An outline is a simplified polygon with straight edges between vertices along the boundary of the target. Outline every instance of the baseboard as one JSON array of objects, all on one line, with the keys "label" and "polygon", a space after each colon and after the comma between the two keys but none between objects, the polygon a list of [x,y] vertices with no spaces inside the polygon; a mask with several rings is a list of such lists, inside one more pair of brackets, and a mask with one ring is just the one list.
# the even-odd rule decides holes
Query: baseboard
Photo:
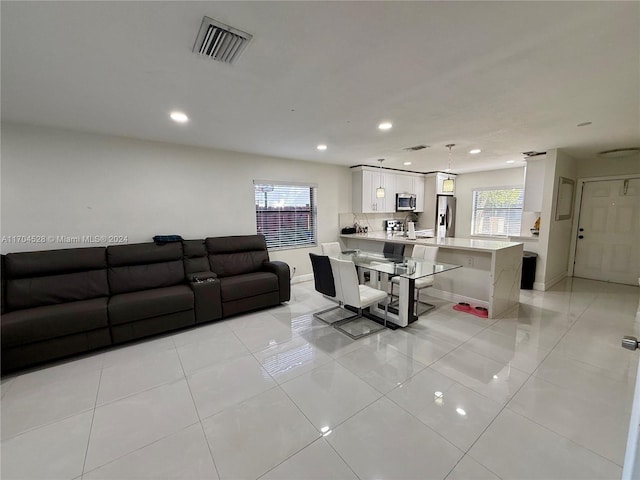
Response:
[{"label": "baseboard", "polygon": [[[551,279],[547,281],[542,284],[542,288],[543,292],[548,290],[568,276],[566,272],[562,272],[557,275]],[[535,287],[535,282],[534,284],[534,289]]]},{"label": "baseboard", "polygon": [[533,290],[540,291],[544,291],[544,285],[546,285],[542,282],[534,282],[533,285]]},{"label": "baseboard", "polygon": [[291,284],[303,283],[304,282],[311,281],[314,279],[313,274],[303,274],[305,275],[300,275],[294,276],[291,280]]},{"label": "baseboard", "polygon": [[468,303],[473,306],[479,306],[487,308],[489,307],[489,302],[478,299],[436,289],[432,287],[424,290],[425,295],[456,303],[463,302]]}]

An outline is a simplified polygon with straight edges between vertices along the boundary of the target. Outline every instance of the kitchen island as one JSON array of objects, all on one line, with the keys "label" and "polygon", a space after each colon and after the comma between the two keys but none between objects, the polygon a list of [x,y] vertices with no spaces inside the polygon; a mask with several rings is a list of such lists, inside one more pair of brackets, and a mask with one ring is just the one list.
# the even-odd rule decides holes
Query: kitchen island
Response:
[{"label": "kitchen island", "polygon": [[[519,302],[523,247],[523,243],[504,241],[456,238],[421,238],[411,240],[398,234],[388,234],[384,231],[359,234],[343,234],[339,237],[345,248],[382,253],[384,242],[400,243],[410,246],[417,244],[439,247],[437,260],[452,264],[461,264],[463,268],[440,274],[435,277],[434,286],[424,290],[422,294],[454,302],[466,302],[474,306],[481,306],[487,308],[489,318],[497,318],[516,306]],[[410,255],[411,248],[405,247],[405,255]]]}]

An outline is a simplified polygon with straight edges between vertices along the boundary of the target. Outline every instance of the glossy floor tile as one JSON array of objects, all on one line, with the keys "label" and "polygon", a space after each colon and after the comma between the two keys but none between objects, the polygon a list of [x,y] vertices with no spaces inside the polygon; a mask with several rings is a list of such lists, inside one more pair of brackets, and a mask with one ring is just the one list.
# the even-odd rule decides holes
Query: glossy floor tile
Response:
[{"label": "glossy floor tile", "polygon": [[326,441],[326,439],[322,438],[317,440],[305,448],[262,476],[260,480],[356,480],[359,479],[344,461]]},{"label": "glossy floor tile", "polygon": [[281,385],[283,389],[320,432],[334,428],[357,412],[378,399],[382,394],[335,361],[332,361]]},{"label": "glossy floor tile", "polygon": [[198,421],[198,417],[186,382],[184,378],[176,382],[160,386],[116,401],[102,406],[98,406],[95,410],[85,464],[85,468],[89,470],[99,467],[124,455],[160,439]]},{"label": "glossy floor tile", "polygon": [[638,365],[638,354],[619,348],[621,336],[640,333],[635,321],[640,288],[567,278],[547,292],[521,291],[521,304],[502,318],[490,321],[452,310],[452,303],[436,299],[437,308],[406,328],[384,331],[355,341],[311,315],[333,304],[315,291],[312,281],[292,285],[292,301],[280,306],[85,355],[1,379],[2,444],[2,478],[90,480],[105,479],[364,479],[611,479],[621,477],[627,428]]},{"label": "glossy floor tile", "polygon": [[472,445],[501,410],[502,405],[468,388],[448,377],[428,368],[404,382],[397,388],[387,395],[392,401],[406,410],[459,448],[465,451]]},{"label": "glossy floor tile", "polygon": [[200,423],[188,427],[119,458],[103,466],[84,474],[83,480],[125,480],[148,479],[208,479],[215,480],[219,478],[209,450],[208,444]]},{"label": "glossy floor tile", "polygon": [[558,434],[551,431],[505,408],[469,452],[469,456],[502,478],[553,479],[567,478],[578,479],[619,479],[622,472],[620,467],[612,462]]},{"label": "glossy floor tile", "polygon": [[321,434],[279,387],[275,388],[230,408],[205,420],[203,426],[221,479],[257,478],[319,438]]},{"label": "glossy floor tile", "polygon": [[416,421],[413,416],[386,398],[382,398],[339,426],[329,435],[325,437],[328,441],[353,470],[359,478],[380,479],[444,478],[453,468],[464,453],[421,422]]}]

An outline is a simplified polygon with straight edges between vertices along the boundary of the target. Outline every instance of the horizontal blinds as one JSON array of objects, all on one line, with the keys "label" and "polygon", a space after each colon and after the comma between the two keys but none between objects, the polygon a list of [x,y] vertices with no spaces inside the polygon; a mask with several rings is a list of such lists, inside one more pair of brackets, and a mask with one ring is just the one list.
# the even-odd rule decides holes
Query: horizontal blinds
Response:
[{"label": "horizontal blinds", "polygon": [[473,195],[472,235],[514,236],[520,235],[523,204],[523,187],[516,187],[514,188],[494,189],[474,190]]},{"label": "horizontal blinds", "polygon": [[316,191],[315,187],[307,185],[290,185],[266,184],[254,183],[257,233],[264,235],[269,249],[282,249],[316,245],[316,208],[315,201]]}]

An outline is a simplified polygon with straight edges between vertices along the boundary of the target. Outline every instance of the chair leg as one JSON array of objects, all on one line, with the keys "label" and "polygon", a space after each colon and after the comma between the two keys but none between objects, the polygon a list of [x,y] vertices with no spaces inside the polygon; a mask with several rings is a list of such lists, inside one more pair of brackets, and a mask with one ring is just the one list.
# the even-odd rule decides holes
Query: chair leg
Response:
[{"label": "chair leg", "polygon": [[[363,311],[363,308],[358,308],[358,313],[356,316],[348,318],[344,320],[339,321],[332,324],[333,327],[351,338],[351,339],[356,340],[380,331],[385,329],[387,320],[386,309],[385,310],[385,314],[384,325],[381,325],[378,323],[368,319],[362,315]],[[343,326],[355,321],[361,318],[364,319],[379,326],[379,328],[372,329],[365,333],[357,335],[353,334],[343,327]]]},{"label": "chair leg", "polygon": [[[318,312],[313,313],[313,317],[318,319],[326,324],[331,325],[335,323],[352,317],[353,315],[346,317],[339,318],[336,320],[331,321],[327,320],[320,315],[322,315],[333,310],[339,309],[340,310],[344,310],[342,303],[341,301],[337,306],[334,306]],[[350,314],[353,312],[349,312]]]},{"label": "chair leg", "polygon": [[[425,302],[420,302],[419,299],[420,290],[416,288],[415,293],[415,314],[417,317],[432,310],[436,308],[436,306],[432,304]],[[419,311],[419,304],[421,303],[427,307],[424,311],[420,312]]]}]

